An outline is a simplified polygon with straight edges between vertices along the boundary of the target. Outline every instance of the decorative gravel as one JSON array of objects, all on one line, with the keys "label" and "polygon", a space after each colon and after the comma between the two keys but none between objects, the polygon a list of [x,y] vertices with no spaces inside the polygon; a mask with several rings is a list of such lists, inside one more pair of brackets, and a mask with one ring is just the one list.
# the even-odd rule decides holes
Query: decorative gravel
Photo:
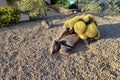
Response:
[{"label": "decorative gravel", "polygon": [[9,28],[1,29],[0,30],[0,80],[120,80],[120,15],[113,15],[109,14],[104,16],[102,16],[96,13],[93,13],[93,14],[98,22],[101,34],[101,38],[97,41],[92,43],[88,46],[87,47],[83,41],[81,41],[75,49],[75,53],[69,56],[70,57],[63,56],[59,54],[51,55],[50,52],[51,45],[53,41],[57,39],[62,32],[62,26],[65,21],[66,20],[76,15],[80,15],[78,14],[68,15],[62,15],[58,14],[54,15],[50,15],[46,18],[47,20],[52,22],[53,24],[51,28],[47,29],[41,26],[41,20],[37,21],[32,21],[19,23],[18,25]]}]

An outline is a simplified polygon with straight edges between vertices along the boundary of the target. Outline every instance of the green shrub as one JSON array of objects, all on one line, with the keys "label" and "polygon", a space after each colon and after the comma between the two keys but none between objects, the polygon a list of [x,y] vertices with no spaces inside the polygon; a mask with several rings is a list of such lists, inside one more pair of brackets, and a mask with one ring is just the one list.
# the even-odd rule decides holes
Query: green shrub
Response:
[{"label": "green shrub", "polygon": [[22,0],[18,2],[17,3],[18,9],[24,13],[26,13],[31,17],[29,18],[36,19],[38,18],[38,19],[42,17],[45,17],[46,15],[46,5],[44,0]]},{"label": "green shrub", "polygon": [[108,10],[119,13],[120,11],[120,3],[119,5],[120,1],[116,0],[115,0],[110,1],[112,2],[108,1],[109,5],[108,6]]},{"label": "green shrub", "polygon": [[20,19],[20,12],[14,7],[10,6],[8,7],[0,7],[0,28],[3,28],[12,26],[18,23]]},{"label": "green shrub", "polygon": [[60,5],[66,8],[68,8],[69,4],[69,0],[63,0],[65,1],[61,0],[57,0],[57,3],[55,4],[62,4]]},{"label": "green shrub", "polygon": [[102,11],[102,7],[100,5],[101,2],[100,1],[90,0],[80,0],[80,8],[87,11],[94,11],[101,12]]},{"label": "green shrub", "polygon": [[120,1],[118,0],[79,0],[80,2],[79,1],[80,5],[80,8],[87,11],[94,11],[101,12],[102,10],[102,12],[107,10],[110,11],[116,12],[120,12]]}]

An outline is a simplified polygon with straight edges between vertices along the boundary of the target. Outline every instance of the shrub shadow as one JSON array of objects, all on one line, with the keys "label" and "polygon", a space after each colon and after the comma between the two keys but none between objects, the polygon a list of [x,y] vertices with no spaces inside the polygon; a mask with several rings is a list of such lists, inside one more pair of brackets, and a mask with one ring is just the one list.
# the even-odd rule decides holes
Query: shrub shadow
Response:
[{"label": "shrub shadow", "polygon": [[52,24],[51,28],[53,28],[63,26],[63,23],[59,23],[61,24]]},{"label": "shrub shadow", "polygon": [[51,13],[47,13],[50,14],[45,18],[49,20],[59,19],[63,19],[67,17],[69,17],[74,14],[70,14],[66,15],[55,12],[49,12]]},{"label": "shrub shadow", "polygon": [[36,20],[38,21],[24,21],[20,22],[17,24],[13,26],[6,28],[0,28],[0,33],[3,32],[11,30],[20,29],[18,28],[23,28],[32,27],[39,23],[41,21]]},{"label": "shrub shadow", "polygon": [[[64,23],[64,22],[60,20],[65,20],[63,19],[68,18],[72,16],[73,14],[72,15],[70,14],[66,15],[55,12],[50,12],[52,13],[48,13],[52,15],[49,15],[45,18],[49,23],[50,21],[52,24],[52,27],[51,28],[57,27],[61,27]],[[58,19],[60,21],[58,22],[53,23],[51,22],[53,21]]]}]

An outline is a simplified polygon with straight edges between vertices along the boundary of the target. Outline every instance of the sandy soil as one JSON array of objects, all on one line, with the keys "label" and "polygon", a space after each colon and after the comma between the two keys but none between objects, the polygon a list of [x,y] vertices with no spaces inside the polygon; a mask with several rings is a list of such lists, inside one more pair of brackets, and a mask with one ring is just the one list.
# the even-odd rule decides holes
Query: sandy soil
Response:
[{"label": "sandy soil", "polygon": [[[0,29],[0,80],[120,80],[120,15],[106,15],[102,17],[98,15],[100,14],[94,13],[93,14],[98,22],[101,33],[101,39],[93,43],[92,43],[87,47],[84,42],[81,41],[76,48],[76,52],[68,57],[63,56],[59,54],[51,55],[50,52],[50,48],[51,44],[54,40],[58,38],[58,37],[62,31],[62,26],[65,20],[76,15],[62,15],[58,14],[54,15],[49,15],[47,19],[52,22],[53,22],[54,25],[49,29],[45,29],[45,28],[41,26],[40,21],[36,21],[24,22],[20,23],[17,25],[10,28],[2,29]],[[78,15],[80,14],[75,14]]]}]

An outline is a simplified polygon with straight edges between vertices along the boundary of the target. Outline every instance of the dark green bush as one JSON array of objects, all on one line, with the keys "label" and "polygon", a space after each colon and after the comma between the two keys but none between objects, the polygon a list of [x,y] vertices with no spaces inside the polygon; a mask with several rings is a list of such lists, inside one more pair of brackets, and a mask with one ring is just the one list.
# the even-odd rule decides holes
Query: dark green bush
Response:
[{"label": "dark green bush", "polygon": [[67,8],[69,5],[69,0],[58,0],[57,3],[58,4],[62,4],[63,7]]},{"label": "dark green bush", "polygon": [[70,4],[69,1],[70,0],[52,0],[52,2],[53,2],[55,6],[61,6],[67,8],[68,8]]},{"label": "dark green bush", "polygon": [[0,28],[3,28],[12,26],[18,23],[20,19],[20,13],[15,7],[9,6],[7,7],[0,7]]}]

